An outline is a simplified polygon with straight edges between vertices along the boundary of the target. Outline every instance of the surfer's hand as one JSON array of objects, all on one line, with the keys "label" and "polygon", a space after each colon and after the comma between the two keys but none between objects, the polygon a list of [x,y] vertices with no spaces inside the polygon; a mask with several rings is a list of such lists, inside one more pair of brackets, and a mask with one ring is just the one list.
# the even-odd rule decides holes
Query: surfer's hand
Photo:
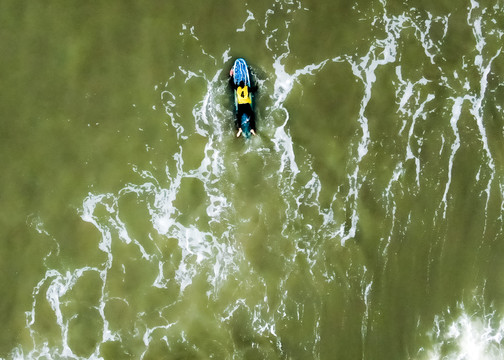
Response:
[{"label": "surfer's hand", "polygon": [[242,133],[242,129],[240,127],[239,129],[236,136],[237,138],[240,137],[241,133]]},{"label": "surfer's hand", "polygon": [[251,129],[251,133],[255,136],[257,135],[254,129]]}]

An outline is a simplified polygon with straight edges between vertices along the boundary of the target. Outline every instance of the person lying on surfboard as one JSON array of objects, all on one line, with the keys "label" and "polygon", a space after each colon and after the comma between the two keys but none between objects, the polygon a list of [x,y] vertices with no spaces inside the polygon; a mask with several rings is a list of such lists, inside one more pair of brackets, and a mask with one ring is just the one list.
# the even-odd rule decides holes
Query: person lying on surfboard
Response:
[{"label": "person lying on surfboard", "polygon": [[232,84],[233,90],[235,90],[237,95],[237,109],[235,121],[235,125],[238,131],[236,136],[238,137],[242,134],[241,121],[243,114],[248,115],[250,124],[250,132],[254,135],[256,135],[255,116],[252,106],[251,94],[257,90],[257,87],[248,87],[242,80],[238,85]]},{"label": "person lying on surfboard", "polygon": [[256,135],[255,116],[253,109],[253,93],[257,90],[257,86],[252,86],[250,79],[250,71],[244,59],[240,58],[235,61],[235,62],[230,72],[229,82],[235,96],[235,124],[237,131],[237,138],[243,133],[245,137],[249,137],[251,134]]}]

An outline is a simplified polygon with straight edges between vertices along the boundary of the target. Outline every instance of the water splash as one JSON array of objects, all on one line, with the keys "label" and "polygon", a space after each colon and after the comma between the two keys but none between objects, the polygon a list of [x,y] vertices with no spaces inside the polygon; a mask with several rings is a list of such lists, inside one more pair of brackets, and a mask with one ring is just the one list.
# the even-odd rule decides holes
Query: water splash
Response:
[{"label": "water splash", "polygon": [[504,352],[501,345],[504,338],[504,320],[499,316],[495,310],[488,313],[483,309],[474,314],[467,311],[463,303],[459,303],[457,308],[453,313],[460,313],[460,315],[452,315],[450,310],[446,314],[435,316],[433,329],[429,334],[434,345],[432,349],[420,349],[418,359],[427,359],[432,360],[445,359],[490,360],[503,358]]}]

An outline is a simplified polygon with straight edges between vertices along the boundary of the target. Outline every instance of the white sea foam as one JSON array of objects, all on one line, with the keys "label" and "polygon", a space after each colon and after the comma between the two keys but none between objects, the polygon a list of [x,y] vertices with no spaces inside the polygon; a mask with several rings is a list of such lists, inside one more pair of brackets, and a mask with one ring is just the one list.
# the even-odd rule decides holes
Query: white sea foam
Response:
[{"label": "white sea foam", "polygon": [[433,329],[429,334],[434,345],[431,349],[420,349],[418,359],[440,360],[442,359],[451,360],[465,359],[468,360],[493,360],[502,359],[504,355],[504,351],[502,347],[502,342],[504,338],[504,319],[500,318],[495,311],[488,313],[483,312],[475,314],[468,313],[462,304],[459,304],[459,309],[460,315],[455,317],[451,316],[449,311],[445,314],[436,316],[434,320]]},{"label": "white sea foam", "polygon": [[460,147],[460,137],[457,124],[461,114],[461,110],[464,98],[455,98],[452,109],[452,115],[450,120],[450,124],[454,134],[455,140],[452,144],[451,148],[451,152],[448,165],[448,178],[442,200],[443,208],[443,217],[446,218],[446,213],[448,205],[448,194],[450,187],[452,179],[452,173],[454,158],[457,152]]},{"label": "white sea foam", "polygon": [[[496,174],[496,168],[494,159],[488,143],[488,138],[483,118],[484,102],[487,91],[488,83],[488,79],[494,60],[502,53],[502,47],[497,50],[489,59],[485,59],[485,54],[486,36],[493,37],[493,33],[487,34],[487,31],[483,30],[483,21],[482,16],[486,11],[484,8],[478,15],[479,3],[474,0],[471,0],[471,7],[468,13],[467,22],[471,28],[476,42],[475,47],[478,53],[475,56],[474,63],[479,73],[479,94],[474,94],[470,99],[472,106],[470,110],[476,121],[480,135],[483,149],[487,157],[487,164],[489,175],[487,185],[485,190],[486,196],[486,211],[488,208],[491,194],[491,190]],[[499,34],[499,39],[503,35]]]},{"label": "white sea foam", "polygon": [[247,14],[248,14],[247,18],[244,22],[242,28],[236,30],[236,32],[245,32],[246,28],[246,25],[248,21],[255,20],[254,14],[249,10],[247,10]]}]

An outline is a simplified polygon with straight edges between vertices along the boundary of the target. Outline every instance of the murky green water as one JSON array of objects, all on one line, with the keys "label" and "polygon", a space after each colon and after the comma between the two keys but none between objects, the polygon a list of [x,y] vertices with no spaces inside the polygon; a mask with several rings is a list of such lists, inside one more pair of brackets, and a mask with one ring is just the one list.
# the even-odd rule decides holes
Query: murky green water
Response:
[{"label": "murky green water", "polygon": [[[503,1],[407,1],[401,4],[390,1],[207,1],[18,2],[5,0],[0,5],[0,127],[0,235],[3,245],[0,251],[1,318],[0,357],[22,359],[501,359],[504,334],[503,133],[504,5]],[[236,57],[245,57],[256,74],[259,85],[256,110],[259,136],[249,140],[234,138],[231,96],[226,82],[229,69]]]}]

